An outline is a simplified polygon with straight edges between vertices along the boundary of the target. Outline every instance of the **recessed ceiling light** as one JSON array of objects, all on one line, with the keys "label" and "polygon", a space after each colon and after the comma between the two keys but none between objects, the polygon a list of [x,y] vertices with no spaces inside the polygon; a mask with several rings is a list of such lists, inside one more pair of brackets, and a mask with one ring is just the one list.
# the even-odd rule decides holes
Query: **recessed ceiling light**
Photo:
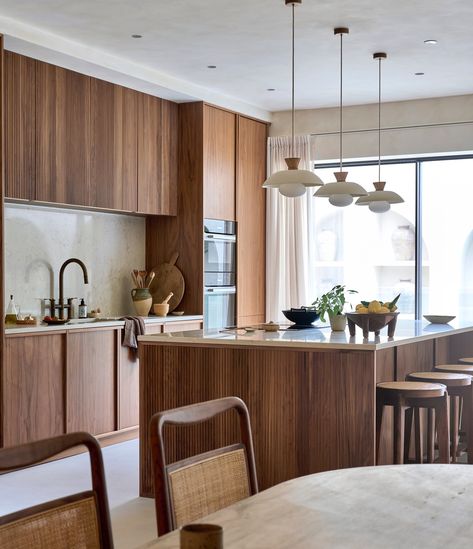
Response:
[{"label": "recessed ceiling light", "polygon": [[415,76],[422,76],[426,73],[422,72],[416,72],[415,74],[414,72]]},{"label": "recessed ceiling light", "polygon": [[267,91],[272,92],[276,91],[275,88],[268,88]]},{"label": "recessed ceiling light", "polygon": [[431,45],[435,45],[439,42],[437,40],[433,39],[426,39],[428,40],[424,40],[424,44]]},{"label": "recessed ceiling light", "polygon": [[211,69],[215,69],[218,67],[215,65],[208,65],[207,68]]},{"label": "recessed ceiling light", "polygon": [[138,34],[132,34],[131,37],[137,39],[142,38],[142,35]]}]

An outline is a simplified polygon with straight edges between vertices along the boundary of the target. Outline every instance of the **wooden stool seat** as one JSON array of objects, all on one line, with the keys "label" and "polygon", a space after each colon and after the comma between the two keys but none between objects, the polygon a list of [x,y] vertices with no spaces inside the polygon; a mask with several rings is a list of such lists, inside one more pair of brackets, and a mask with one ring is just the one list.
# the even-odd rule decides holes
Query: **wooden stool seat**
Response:
[{"label": "wooden stool seat", "polygon": [[377,388],[381,390],[386,394],[390,394],[392,396],[402,396],[406,398],[435,398],[444,396],[446,389],[446,385],[439,383],[434,383],[411,381],[393,381],[391,382],[382,382],[377,384]]},{"label": "wooden stool seat", "polygon": [[435,366],[434,371],[448,372],[455,373],[473,375],[473,364],[443,364]]},{"label": "wooden stool seat", "polygon": [[466,357],[464,358],[460,358],[458,363],[465,364],[473,365],[473,357]]},{"label": "wooden stool seat", "polygon": [[440,383],[448,387],[448,389],[454,387],[459,387],[471,385],[472,381],[472,377],[470,375],[450,372],[436,371],[429,372],[417,372],[409,374],[406,379],[410,381],[417,381],[435,383]]}]

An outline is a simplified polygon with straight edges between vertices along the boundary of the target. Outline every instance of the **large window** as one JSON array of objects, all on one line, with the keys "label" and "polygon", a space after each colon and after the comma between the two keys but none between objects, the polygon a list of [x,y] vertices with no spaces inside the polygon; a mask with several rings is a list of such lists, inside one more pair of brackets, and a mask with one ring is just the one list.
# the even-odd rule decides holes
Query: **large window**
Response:
[{"label": "large window", "polygon": [[[473,158],[462,158],[452,159],[428,159],[385,161],[382,170],[382,179],[387,181],[387,188],[399,193],[405,200],[404,204],[393,205],[389,212],[380,215],[370,212],[367,207],[351,206],[347,208],[334,208],[326,200],[318,199],[313,201],[311,244],[312,248],[311,271],[314,275],[312,289],[315,294],[321,294],[339,282],[359,291],[361,299],[377,299],[388,300],[401,293],[399,308],[403,317],[420,318],[424,313],[449,314],[472,318],[473,314],[473,217],[469,211],[473,196]],[[377,179],[377,167],[375,163],[351,163],[346,165],[350,180],[360,183],[368,190]],[[332,181],[336,166],[316,165],[316,172],[324,182]]]}]

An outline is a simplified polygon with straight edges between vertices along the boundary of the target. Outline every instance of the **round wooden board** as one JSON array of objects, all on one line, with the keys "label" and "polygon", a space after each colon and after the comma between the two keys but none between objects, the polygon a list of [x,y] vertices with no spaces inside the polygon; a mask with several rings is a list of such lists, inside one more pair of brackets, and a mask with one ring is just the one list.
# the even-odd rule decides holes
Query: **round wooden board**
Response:
[{"label": "round wooden board", "polygon": [[168,263],[164,263],[157,266],[151,270],[156,274],[150,286],[150,290],[153,300],[153,304],[162,302],[171,292],[174,294],[169,301],[169,312],[173,311],[177,308],[183,297],[185,289],[185,283],[184,278],[179,268],[175,266],[178,256],[176,252]]}]

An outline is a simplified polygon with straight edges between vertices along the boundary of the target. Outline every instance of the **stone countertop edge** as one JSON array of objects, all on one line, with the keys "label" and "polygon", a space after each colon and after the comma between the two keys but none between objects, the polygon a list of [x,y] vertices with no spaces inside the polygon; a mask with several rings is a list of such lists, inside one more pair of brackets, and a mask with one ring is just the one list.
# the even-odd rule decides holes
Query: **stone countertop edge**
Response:
[{"label": "stone countertop edge", "polygon": [[[124,321],[116,320],[106,321],[90,322],[49,326],[45,324],[5,327],[4,334],[7,336],[23,334],[31,334],[56,331],[67,331],[81,329],[120,328],[124,326]],[[194,321],[203,321],[203,315],[175,315],[177,316],[157,317],[150,317],[144,318],[145,325],[162,324],[175,322]]]},{"label": "stone countertop edge", "polygon": [[364,341],[361,333],[358,329],[354,338],[350,337],[348,331],[338,333],[334,338],[346,339],[339,341],[327,339],[335,336],[328,330],[318,330],[311,339],[306,331],[294,332],[294,336],[290,339],[282,339],[280,331],[277,338],[273,333],[267,333],[260,331],[251,334],[239,335],[224,333],[218,331],[208,332],[200,330],[162,334],[139,336],[138,341],[143,344],[190,346],[207,346],[260,347],[294,349],[344,350],[375,351],[452,335],[473,332],[473,321],[458,326],[442,325],[435,329],[437,325],[433,325],[420,321],[403,321],[410,324],[416,333],[407,333],[406,329],[400,330],[400,335],[389,340],[387,335],[381,335],[379,341],[375,341],[372,335],[368,341]]}]

